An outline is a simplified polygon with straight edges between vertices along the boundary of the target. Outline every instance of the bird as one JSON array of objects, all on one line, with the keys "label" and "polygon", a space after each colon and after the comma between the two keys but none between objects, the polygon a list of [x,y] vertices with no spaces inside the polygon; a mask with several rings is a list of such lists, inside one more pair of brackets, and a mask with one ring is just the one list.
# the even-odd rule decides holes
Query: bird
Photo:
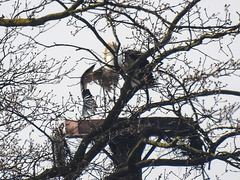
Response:
[{"label": "bird", "polygon": [[[98,69],[94,71],[93,72],[93,67],[95,66],[92,66],[84,72],[84,76],[82,76],[82,80],[83,78],[84,80],[85,85],[93,81],[100,85],[103,89],[109,92],[117,86],[119,78],[119,74],[118,73],[115,69],[114,62],[114,56],[105,46],[104,53],[104,66],[103,66]],[[116,43],[112,42],[111,42],[107,45],[114,51],[112,52],[116,52],[117,48],[117,47]]]},{"label": "bird", "polygon": [[141,51],[131,50],[125,50],[127,51],[123,51],[121,55],[119,55],[118,60],[118,64],[123,71],[125,75],[131,78],[130,80],[130,84],[132,88],[138,87],[136,88],[145,90],[147,102],[145,103],[149,104],[150,99],[149,92],[149,88],[153,87],[156,83],[152,72],[148,72],[146,71],[146,67],[149,63],[150,62],[146,59],[143,59],[140,63],[139,62],[135,68],[131,69],[131,65],[139,58],[142,56],[142,52]]},{"label": "bird", "polygon": [[[114,55],[110,52],[108,48],[105,47],[104,52],[104,66],[103,66],[98,69],[94,71],[93,70],[95,66],[95,64],[93,65],[84,72],[81,78],[81,89],[82,93],[83,103],[82,113],[83,117],[87,117],[90,115],[95,113],[97,107],[96,102],[93,98],[93,97],[90,91],[87,87],[88,83],[92,82],[93,81],[100,85],[103,89],[109,92],[117,86],[119,78],[119,74],[117,72],[114,68],[114,59],[115,59]],[[111,42],[107,44],[115,53],[117,50],[117,44],[113,42]]]},{"label": "bird", "polygon": [[150,62],[146,59],[145,59],[138,64],[135,68],[130,71],[131,66],[137,59],[141,57],[142,53],[141,51],[131,50],[127,50],[122,52],[118,59],[118,63],[120,67],[126,75],[131,75],[131,80],[130,82],[132,87],[135,87],[141,85],[140,89],[145,89],[151,87],[155,84],[155,81],[152,73],[146,72],[146,67],[149,63]]}]

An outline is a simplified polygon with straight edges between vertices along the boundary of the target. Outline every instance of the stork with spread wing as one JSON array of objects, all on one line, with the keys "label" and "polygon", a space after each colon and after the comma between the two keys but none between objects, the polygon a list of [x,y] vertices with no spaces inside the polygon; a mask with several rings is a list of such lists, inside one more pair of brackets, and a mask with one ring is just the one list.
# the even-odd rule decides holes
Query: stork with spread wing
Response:
[{"label": "stork with spread wing", "polygon": [[[87,84],[94,81],[100,85],[105,91],[110,91],[116,87],[118,83],[119,75],[116,70],[114,61],[115,61],[114,55],[105,47],[104,52],[104,57],[105,65],[94,71],[93,71],[95,64],[86,70],[82,76],[81,81],[81,88],[83,100],[83,108],[82,113],[84,118],[94,113],[96,109],[96,103],[91,93],[87,87]],[[125,75],[131,75],[131,86],[133,87],[138,86],[142,84],[141,88],[146,90],[147,97],[148,99],[148,88],[153,86],[154,82],[153,74],[146,72],[146,67],[150,62],[146,59],[144,60],[133,69],[132,72],[129,72],[131,66],[141,55],[140,51],[131,50],[127,50],[122,52],[119,56],[117,61],[118,65],[121,69]],[[116,43],[112,42],[107,45],[115,52],[117,51],[117,47]]]},{"label": "stork with spread wing", "polygon": [[[87,87],[88,83],[94,81],[100,85],[104,90],[109,91],[116,87],[118,83],[119,75],[114,68],[114,56],[105,46],[104,53],[104,57],[105,65],[94,71],[93,70],[95,66],[96,65],[93,65],[84,72],[81,79],[81,88],[83,100],[83,107],[82,111],[83,117],[86,117],[94,113],[96,109],[96,103],[90,91]],[[117,47],[115,43],[112,42],[107,44],[115,53]]]}]

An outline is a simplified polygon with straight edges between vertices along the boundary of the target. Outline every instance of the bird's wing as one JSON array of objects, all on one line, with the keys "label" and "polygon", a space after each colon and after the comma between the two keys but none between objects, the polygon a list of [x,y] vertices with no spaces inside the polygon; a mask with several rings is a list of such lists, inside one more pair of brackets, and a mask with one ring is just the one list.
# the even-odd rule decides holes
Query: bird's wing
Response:
[{"label": "bird's wing", "polygon": [[97,106],[95,101],[91,93],[87,87],[87,83],[91,82],[93,79],[93,70],[95,66],[95,64],[94,64],[84,72],[81,78],[81,89],[83,101],[83,105],[82,112],[83,117],[87,117],[95,113],[96,109]]},{"label": "bird's wing", "polygon": [[89,116],[95,113],[97,107],[96,102],[93,98],[93,97],[90,91],[88,90],[90,89],[83,89],[82,91],[83,103],[82,114],[84,118]]}]

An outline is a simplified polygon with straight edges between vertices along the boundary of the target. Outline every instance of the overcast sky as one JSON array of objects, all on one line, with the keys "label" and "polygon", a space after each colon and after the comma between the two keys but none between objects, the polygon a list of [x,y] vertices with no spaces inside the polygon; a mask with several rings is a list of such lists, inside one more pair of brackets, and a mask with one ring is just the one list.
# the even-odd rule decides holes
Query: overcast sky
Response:
[{"label": "overcast sky", "polygon": [[[89,53],[82,51],[78,51],[74,48],[68,47],[55,47],[43,51],[42,58],[46,53],[49,58],[53,57],[59,60],[64,60],[66,56],[68,59],[66,69],[70,68],[75,65],[76,71],[73,72],[70,77],[64,79],[64,80],[61,84],[52,86],[51,85],[42,87],[40,87],[47,91],[53,89],[57,95],[56,100],[62,101],[62,96],[67,98],[70,92],[75,99],[81,98],[80,92],[80,88],[78,83],[83,72],[90,66],[88,58],[93,58]],[[72,36],[73,30],[71,26],[66,26],[69,17],[58,22],[48,22],[52,25],[56,24],[57,25],[45,33],[39,35],[36,40],[45,45],[53,45],[54,43],[63,44],[70,44],[91,49],[102,57],[103,55],[103,46],[97,39],[90,30],[86,29],[79,32],[74,36]],[[225,8],[225,3],[230,3],[229,12],[235,25],[239,21],[240,17],[236,12],[240,13],[240,0],[203,0],[199,5],[202,9],[206,8],[209,14],[213,13],[217,11],[221,11],[221,17],[225,16],[222,10]],[[211,47],[202,47],[202,49],[211,56],[224,60],[233,58],[234,59],[240,59],[239,46],[240,48],[240,37],[238,36],[233,43],[229,44],[232,39],[227,38],[222,41],[226,44],[223,47],[224,52],[216,49],[217,43]],[[212,161],[209,172],[208,173],[212,179],[217,179],[217,176],[224,180],[226,179],[237,180],[240,175],[233,170],[233,172],[229,171],[225,173],[226,164],[219,161]],[[230,89],[240,91],[239,78],[235,77],[227,77],[222,80],[229,85],[227,89]],[[118,33],[123,46],[128,46],[132,41],[126,38],[132,34],[124,30]],[[171,169],[175,172],[170,174],[169,179],[173,180],[177,179],[174,173],[178,174],[185,173],[185,168],[178,168],[180,167],[173,168],[167,167],[168,173]],[[7,16],[11,11],[10,2],[1,4],[0,9],[1,14]],[[62,11],[62,7],[56,3],[56,6],[44,10],[43,15],[50,13]],[[21,31],[27,35],[34,36],[38,30],[37,28],[27,27]],[[111,31],[101,33],[102,36],[107,42],[114,41]],[[91,91],[95,97],[102,92],[98,85],[93,84],[92,87],[95,89]],[[153,170],[154,173],[146,179],[151,179],[157,175],[160,171],[164,173],[164,168],[160,167]],[[199,59],[197,55],[202,56],[194,50],[193,53],[189,53],[189,58]],[[22,43],[28,39],[22,36],[15,42]],[[0,36],[2,37],[5,33],[5,28],[0,26]],[[226,97],[229,101],[236,100],[236,97]],[[233,57],[229,56],[229,47],[233,55]],[[228,55],[224,54],[225,51]],[[96,65],[100,67],[100,64]],[[201,179],[202,177],[197,178]]]}]

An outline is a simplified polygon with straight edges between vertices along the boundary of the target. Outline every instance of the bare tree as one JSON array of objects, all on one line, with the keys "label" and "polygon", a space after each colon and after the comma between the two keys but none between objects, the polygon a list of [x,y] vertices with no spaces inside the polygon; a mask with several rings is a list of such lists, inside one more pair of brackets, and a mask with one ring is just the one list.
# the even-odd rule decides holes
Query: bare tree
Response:
[{"label": "bare tree", "polygon": [[[0,145],[0,179],[73,179],[89,176],[93,179],[138,179],[147,178],[153,172],[151,167],[155,166],[190,167],[181,175],[174,175],[182,179],[202,177],[206,179],[208,175],[206,171],[214,159],[226,163],[226,171],[233,168],[238,174],[240,169],[239,118],[239,87],[235,85],[239,80],[240,60],[238,51],[239,43],[239,12],[233,11],[234,3],[220,5],[213,13],[206,2],[199,0],[158,1],[106,0],[101,1],[85,0],[42,0],[36,4],[34,1],[0,1],[1,16],[0,21],[1,30],[0,91]],[[103,50],[98,50],[100,46],[108,49],[114,55],[114,66],[108,67],[119,74],[119,83],[110,93],[98,88],[96,84],[89,87],[98,105],[97,111],[87,119],[82,117],[81,110],[82,102],[79,85],[81,75],[93,63],[102,66],[108,66],[100,54]],[[72,121],[78,124],[79,132],[84,132],[79,139],[71,139],[74,135],[64,131],[63,123]],[[124,70],[117,62],[128,51],[139,52],[136,58]],[[155,177],[166,179],[172,174],[168,172],[167,174],[156,173]],[[115,41],[118,47],[112,50],[107,41]],[[150,86],[146,78],[150,76],[154,78],[154,83]],[[62,92],[68,88],[72,88],[69,95]],[[131,83],[133,79],[139,80],[135,85]],[[147,60],[144,67],[140,66]]]}]

